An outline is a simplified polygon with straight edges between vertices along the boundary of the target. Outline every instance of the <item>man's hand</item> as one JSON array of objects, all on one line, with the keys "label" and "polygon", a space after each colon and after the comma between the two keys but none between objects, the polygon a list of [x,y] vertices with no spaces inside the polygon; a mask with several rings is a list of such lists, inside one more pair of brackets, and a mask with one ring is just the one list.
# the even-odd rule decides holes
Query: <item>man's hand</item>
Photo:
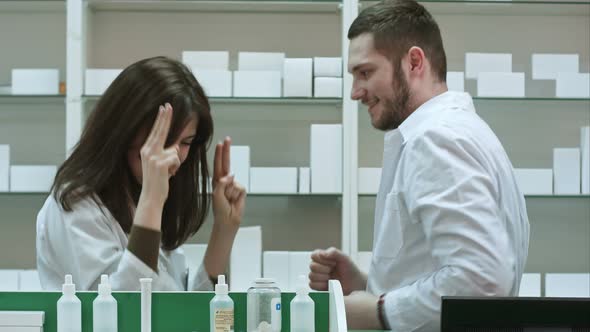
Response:
[{"label": "man's hand", "polygon": [[339,280],[342,286],[344,295],[347,295],[356,290],[366,290],[367,276],[361,272],[351,259],[336,248],[330,248],[326,250],[315,250],[311,256],[312,260],[310,267],[311,271],[309,275],[310,281],[310,287],[315,290],[328,291],[328,280],[333,279]]}]

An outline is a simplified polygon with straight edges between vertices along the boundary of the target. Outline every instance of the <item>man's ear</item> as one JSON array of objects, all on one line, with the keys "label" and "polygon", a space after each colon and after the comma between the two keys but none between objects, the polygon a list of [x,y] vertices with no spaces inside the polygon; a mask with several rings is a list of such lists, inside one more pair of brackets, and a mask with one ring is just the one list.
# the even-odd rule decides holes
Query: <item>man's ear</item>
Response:
[{"label": "man's ear", "polygon": [[408,67],[410,75],[417,74],[421,75],[424,70],[426,60],[424,52],[420,47],[414,46],[409,49],[407,55]]}]

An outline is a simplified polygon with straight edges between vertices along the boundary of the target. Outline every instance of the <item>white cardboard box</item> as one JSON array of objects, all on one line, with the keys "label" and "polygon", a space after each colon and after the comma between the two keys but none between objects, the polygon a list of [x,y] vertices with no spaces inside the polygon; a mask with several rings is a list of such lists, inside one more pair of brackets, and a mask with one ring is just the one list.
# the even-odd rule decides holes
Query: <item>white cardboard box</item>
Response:
[{"label": "white cardboard box", "polygon": [[229,51],[182,51],[182,62],[186,65],[192,68],[195,68],[211,70],[229,70]]},{"label": "white cardboard box", "polygon": [[250,146],[231,146],[230,151],[230,173],[235,174],[235,180],[239,182],[246,190],[248,193],[250,190]]},{"label": "white cardboard box", "polygon": [[342,192],[342,124],[311,124],[311,145],[310,149],[311,173],[311,193],[338,194]]},{"label": "white cardboard box", "polygon": [[41,311],[0,311],[0,327],[13,327],[11,328],[20,327],[42,327],[44,323],[45,312]]},{"label": "white cardboard box", "polygon": [[279,71],[279,73],[282,73],[284,64],[285,53],[273,52],[238,52],[238,71]]},{"label": "white cardboard box", "polygon": [[477,81],[477,95],[481,97],[508,97],[521,98],[525,96],[525,77],[524,73],[512,73],[490,72],[480,72]]},{"label": "white cardboard box", "polygon": [[18,291],[19,287],[19,271],[17,270],[0,270],[0,291]]},{"label": "white cardboard box", "polygon": [[561,98],[590,98],[590,73],[558,73],[556,81],[556,97]]},{"label": "white cardboard box", "polygon": [[10,145],[2,144],[0,147],[0,192],[9,192],[10,165]]},{"label": "white cardboard box", "polygon": [[42,291],[42,288],[40,282],[39,276],[37,270],[20,270],[19,273],[19,291]]},{"label": "white cardboard box", "polygon": [[297,181],[297,167],[250,167],[250,193],[297,193],[298,186]]},{"label": "white cardboard box", "polygon": [[206,252],[207,246],[206,244],[185,244],[181,246],[181,247],[184,252],[187,266],[189,271],[189,282],[194,280],[199,269],[203,261]]},{"label": "white cardboard box", "polygon": [[297,251],[290,251],[289,254],[289,284],[288,291],[296,291],[299,276],[303,275],[309,280],[310,267],[311,259],[311,252]]},{"label": "white cardboard box", "polygon": [[203,88],[208,97],[232,97],[232,80],[233,76],[231,71],[218,69],[201,69],[194,67],[190,67],[193,74],[199,83]]},{"label": "white cardboard box", "polygon": [[558,73],[562,72],[565,73],[578,73],[579,69],[579,54],[532,54],[532,78],[535,80],[541,80],[556,79]]},{"label": "white cardboard box", "polygon": [[59,94],[59,69],[12,69],[12,94],[17,95],[55,95]]},{"label": "white cardboard box", "polygon": [[505,72],[509,73],[512,72],[512,54],[506,53],[465,53],[465,77],[468,79],[477,79],[480,72]]},{"label": "white cardboard box", "polygon": [[312,58],[288,58],[284,60],[283,79],[283,97],[312,97]]},{"label": "white cardboard box", "polygon": [[255,279],[261,277],[262,265],[262,233],[260,225],[251,227],[240,227],[234,241],[230,258],[230,275],[229,284],[232,292],[245,292],[251,286]]},{"label": "white cardboard box", "polygon": [[463,92],[465,91],[464,84],[465,77],[464,72],[447,72],[446,80],[447,86],[449,91],[458,91]]},{"label": "white cardboard box", "polygon": [[555,148],[553,156],[554,172],[554,194],[580,194],[581,185],[580,180],[581,168],[580,161],[580,148]]},{"label": "white cardboard box", "polygon": [[122,71],[122,69],[86,69],[85,74],[85,95],[102,95]]},{"label": "white cardboard box", "polygon": [[314,60],[314,77],[343,77],[342,61],[342,57],[314,57],[313,62]]},{"label": "white cardboard box", "polygon": [[233,91],[234,97],[261,97],[276,98],[281,97],[281,71],[234,71]]},{"label": "white cardboard box", "polygon": [[565,273],[561,274],[557,273],[547,273],[545,277],[545,297],[590,297],[590,274],[586,273]]},{"label": "white cardboard box", "polygon": [[553,169],[527,169],[521,168],[519,169],[514,169],[515,176],[519,187],[521,191],[524,195],[553,195]]},{"label": "white cardboard box", "polygon": [[298,183],[299,193],[305,194],[310,193],[311,187],[311,179],[310,168],[308,167],[300,167],[299,170],[299,181]]},{"label": "white cardboard box", "polygon": [[283,292],[287,290],[289,286],[289,251],[265,251],[263,254],[263,278],[274,278],[278,286]]},{"label": "white cardboard box", "polygon": [[358,190],[359,194],[375,194],[378,192],[380,183],[382,168],[358,168]]},{"label": "white cardboard box", "polygon": [[57,166],[51,165],[44,166],[22,165],[10,166],[10,192],[49,192],[50,189],[57,171]]},{"label": "white cardboard box", "polygon": [[314,97],[323,98],[342,98],[342,78],[328,77],[314,77]]},{"label": "white cardboard box", "polygon": [[519,289],[518,297],[541,297],[541,275],[538,273],[523,273]]},{"label": "white cardboard box", "polygon": [[581,194],[590,194],[590,126],[586,126],[581,128],[581,143],[580,147],[581,155]]}]

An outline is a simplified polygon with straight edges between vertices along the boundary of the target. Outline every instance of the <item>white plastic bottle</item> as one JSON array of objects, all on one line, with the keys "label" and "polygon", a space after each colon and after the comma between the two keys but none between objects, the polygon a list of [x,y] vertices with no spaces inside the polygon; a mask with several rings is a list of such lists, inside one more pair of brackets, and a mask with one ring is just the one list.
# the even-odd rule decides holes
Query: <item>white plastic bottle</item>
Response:
[{"label": "white plastic bottle", "polygon": [[93,302],[93,332],[117,332],[117,303],[115,299],[111,294],[111,288],[108,277],[105,273],[101,277],[101,282],[98,286],[98,296]]},{"label": "white plastic bottle", "polygon": [[215,287],[215,294],[216,294],[210,303],[210,332],[234,332],[234,302],[228,295],[228,286],[225,282],[225,275],[219,275],[217,284]]},{"label": "white plastic bottle", "polygon": [[290,303],[290,332],[315,332],[315,306],[314,302],[309,295],[309,289],[307,283],[307,279],[304,275],[298,276],[298,283],[296,293],[296,295]]},{"label": "white plastic bottle", "polygon": [[65,282],[62,287],[63,294],[57,302],[57,332],[82,332],[81,315],[81,303],[75,294],[75,286],[72,281],[72,276],[68,274],[65,277]]}]

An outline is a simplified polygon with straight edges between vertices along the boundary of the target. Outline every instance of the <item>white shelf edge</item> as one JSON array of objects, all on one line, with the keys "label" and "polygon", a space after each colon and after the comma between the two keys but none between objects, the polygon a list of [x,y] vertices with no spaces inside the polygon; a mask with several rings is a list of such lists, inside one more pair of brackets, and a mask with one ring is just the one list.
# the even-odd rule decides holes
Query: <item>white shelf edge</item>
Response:
[{"label": "white shelf edge", "polygon": [[[323,104],[342,104],[342,98],[296,98],[292,97],[272,98],[252,98],[230,97],[208,97],[210,103],[215,104],[308,104],[312,105]],[[96,101],[101,97],[98,95],[84,95],[82,98],[86,101]]]},{"label": "white shelf edge", "polygon": [[[590,15],[590,2],[574,1],[508,1],[502,0],[464,1],[458,0],[456,1],[420,1],[435,17],[439,15],[464,15],[468,14],[490,16],[545,16],[549,15],[554,16],[586,16]],[[377,2],[375,1],[362,1],[361,10]]]},{"label": "white shelf edge", "polygon": [[9,0],[7,1],[0,1],[0,12],[3,14],[14,12],[25,12],[29,13],[42,12],[59,12],[66,13],[66,0],[52,0],[38,1],[22,0],[24,1],[16,0]]},{"label": "white shelf edge", "polygon": [[296,13],[339,13],[339,2],[321,1],[230,1],[222,0],[195,1],[191,0],[184,1],[174,0],[169,1],[155,0],[93,0],[87,0],[89,8],[93,11],[119,11],[142,12],[184,12],[188,11],[211,12],[258,12],[279,13],[283,12]]},{"label": "white shelf edge", "polygon": [[[554,194],[549,195],[531,194],[525,194],[524,197],[526,198],[530,197],[533,198],[590,198],[590,194],[558,194],[560,195]],[[376,193],[359,193],[358,197],[373,197],[377,195]]]}]

